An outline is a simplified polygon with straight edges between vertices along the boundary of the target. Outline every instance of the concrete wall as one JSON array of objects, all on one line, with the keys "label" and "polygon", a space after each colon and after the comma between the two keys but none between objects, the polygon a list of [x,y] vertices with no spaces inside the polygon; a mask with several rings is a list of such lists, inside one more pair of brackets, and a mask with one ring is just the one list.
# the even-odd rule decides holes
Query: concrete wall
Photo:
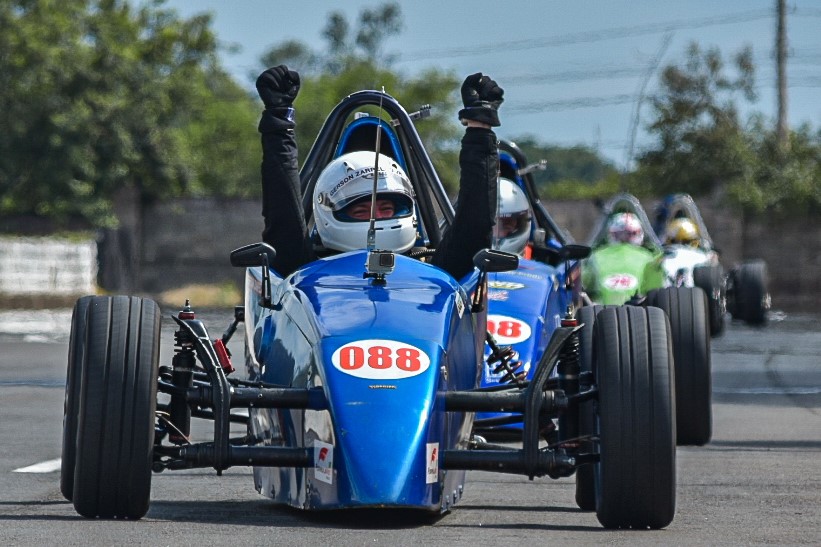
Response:
[{"label": "concrete wall", "polygon": [[141,290],[153,293],[194,283],[218,283],[227,281],[242,282],[244,270],[230,267],[229,256],[232,250],[247,244],[260,241],[263,224],[260,202],[249,200],[185,199],[156,205],[144,210],[139,283]]},{"label": "concrete wall", "polygon": [[[821,219],[805,219],[770,221],[758,219],[750,220],[718,203],[699,199],[698,205],[715,245],[720,252],[722,265],[728,270],[746,260],[763,259],[767,265],[769,276],[769,285],[774,309],[815,312],[821,307],[821,277],[817,274],[821,268]],[[559,226],[564,227],[578,243],[586,243],[599,215],[597,207],[591,201],[563,201],[547,203],[547,208]],[[656,201],[650,200],[643,203],[649,215]]]},{"label": "concrete wall", "polygon": [[[183,200],[156,206],[146,211],[143,226],[141,285],[145,291],[153,292],[193,282],[241,281],[242,274],[229,266],[228,257],[231,250],[247,243],[259,241],[263,223],[259,202],[238,200],[222,201],[210,200]],[[721,205],[700,199],[698,204],[715,244],[721,252],[724,268],[729,269],[743,260],[761,258],[768,264],[774,309],[815,311],[821,302],[821,282],[817,273],[821,264],[821,222],[787,221],[772,223],[746,220]],[[591,201],[546,202],[547,208],[560,226],[566,229],[577,242],[585,243],[600,213]],[[653,200],[644,203],[647,210],[652,212]]]},{"label": "concrete wall", "polygon": [[[97,278],[103,290],[153,294],[195,283],[207,284],[233,282],[240,286],[244,271],[230,267],[229,252],[236,248],[259,240],[263,225],[260,202],[253,200],[188,199],[152,206],[143,211],[139,234],[116,234],[119,238],[100,238],[108,243],[100,246],[99,262],[102,266]],[[765,260],[768,266],[774,309],[817,312],[821,299],[821,222],[805,220],[766,222],[747,219],[715,203],[700,199],[699,207],[716,245],[721,252],[723,266],[728,269],[744,260],[759,258]],[[9,294],[32,291],[57,295],[67,291],[78,294],[93,292],[96,268],[94,243],[89,241],[71,247],[63,242],[54,247],[40,240],[36,250],[24,239],[3,237],[0,243],[0,303],[9,303]],[[598,208],[590,201],[546,202],[547,208],[558,224],[567,230],[575,241],[585,244],[598,217]],[[134,291],[109,283],[113,261],[105,258],[124,245],[134,249],[137,256],[134,263],[121,265],[133,278],[127,286],[134,286]],[[649,201],[644,204],[649,212],[655,202]]]},{"label": "concrete wall", "polygon": [[10,307],[28,302],[54,302],[60,304],[64,302],[71,302],[79,296],[96,293],[97,265],[97,248],[95,240],[76,241],[52,237],[14,237],[2,236],[0,240],[0,303]]}]

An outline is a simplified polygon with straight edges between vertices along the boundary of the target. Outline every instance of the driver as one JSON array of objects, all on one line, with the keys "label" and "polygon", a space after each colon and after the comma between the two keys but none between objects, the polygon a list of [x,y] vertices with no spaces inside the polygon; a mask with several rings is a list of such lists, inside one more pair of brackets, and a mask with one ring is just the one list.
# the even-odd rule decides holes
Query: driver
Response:
[{"label": "driver", "polygon": [[699,231],[695,223],[687,217],[680,217],[671,221],[666,230],[665,235],[665,244],[676,244],[697,247],[700,242]]},{"label": "driver", "polygon": [[608,239],[610,243],[627,243],[639,246],[644,242],[644,231],[640,221],[635,214],[628,212],[614,214],[610,219],[608,229]]},{"label": "driver", "polygon": [[[467,77],[460,88],[464,107],[459,113],[459,119],[466,128],[460,151],[460,185],[455,217],[430,261],[458,279],[472,271],[475,252],[491,246],[491,233],[496,212],[497,180],[499,166],[497,137],[491,128],[499,126],[498,108],[503,101],[503,90],[488,76],[478,72]],[[262,211],[265,222],[262,239],[278,251],[272,267],[284,277],[317,257],[308,234],[302,206],[297,159],[293,102],[301,88],[298,72],[281,65],[266,70],[257,78],[256,87],[265,107],[259,124],[262,146]],[[365,248],[370,214],[370,194],[373,184],[374,152],[352,152],[330,162],[316,182],[313,199],[313,213],[323,246],[333,252]],[[377,195],[377,246],[402,253],[410,249],[416,239],[416,222],[413,190],[403,170],[390,158],[380,154]],[[360,193],[361,187],[367,187],[367,194]]]},{"label": "driver", "polygon": [[499,211],[493,233],[495,242],[495,248],[504,251],[525,256],[531,232],[531,214],[528,200],[521,188],[512,181],[506,178],[499,178]]},{"label": "driver", "polygon": [[[348,251],[362,249],[366,243],[371,210],[371,195],[373,191],[374,152],[357,151],[337,157],[323,170],[317,181],[314,192],[313,209],[315,224],[324,248],[334,251]],[[414,204],[413,188],[403,169],[391,158],[380,153],[378,164],[379,172],[374,213],[375,219],[375,242],[377,248],[391,250],[398,253],[406,252],[414,246],[417,238],[417,221]]]}]

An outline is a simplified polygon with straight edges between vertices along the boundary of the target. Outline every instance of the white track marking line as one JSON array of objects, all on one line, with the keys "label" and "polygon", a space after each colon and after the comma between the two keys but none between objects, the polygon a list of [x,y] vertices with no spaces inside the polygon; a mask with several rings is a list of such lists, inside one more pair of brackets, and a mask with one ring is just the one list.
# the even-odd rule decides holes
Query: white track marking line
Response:
[{"label": "white track marking line", "polygon": [[60,470],[61,464],[61,459],[58,458],[53,460],[49,460],[25,467],[19,468],[12,471],[12,472],[23,473],[49,473]]}]

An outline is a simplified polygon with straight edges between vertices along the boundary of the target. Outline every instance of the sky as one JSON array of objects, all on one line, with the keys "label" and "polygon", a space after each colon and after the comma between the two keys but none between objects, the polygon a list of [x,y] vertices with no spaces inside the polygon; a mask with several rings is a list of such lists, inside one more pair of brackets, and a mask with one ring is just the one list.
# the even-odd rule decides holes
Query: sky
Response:
[{"label": "sky", "polygon": [[[564,146],[587,145],[621,168],[629,165],[631,140],[635,152],[654,143],[644,128],[653,114],[646,98],[658,89],[659,67],[683,61],[688,44],[696,40],[703,48],[717,47],[727,62],[745,46],[752,46],[757,69],[756,81],[758,100],[750,105],[742,104],[742,114],[761,113],[774,123],[777,107],[774,51],[776,22],[776,0],[537,0],[473,1],[416,0],[401,2],[403,30],[385,42],[385,52],[398,55],[393,68],[408,77],[430,67],[453,71],[460,78],[478,71],[490,75],[505,89],[505,101],[500,110],[502,125],[497,131],[499,138],[535,137],[540,143]],[[210,11],[221,48],[222,65],[240,84],[252,91],[254,77],[264,68],[258,59],[272,46],[288,39],[298,39],[319,51],[326,45],[320,35],[330,13],[339,10],[354,24],[362,10],[380,6],[381,0],[336,0],[167,0],[165,5],[184,17]],[[788,120],[791,128],[807,122],[817,130],[821,125],[821,0],[787,0],[788,70]],[[410,111],[417,105],[405,105]]]}]

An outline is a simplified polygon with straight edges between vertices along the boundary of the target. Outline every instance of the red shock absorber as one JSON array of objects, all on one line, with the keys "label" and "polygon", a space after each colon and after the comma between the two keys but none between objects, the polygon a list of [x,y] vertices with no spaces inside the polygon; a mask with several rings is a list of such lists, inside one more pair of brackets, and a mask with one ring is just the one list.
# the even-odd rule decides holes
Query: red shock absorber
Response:
[{"label": "red shock absorber", "polygon": [[221,367],[226,375],[232,373],[236,370],[232,365],[229,352],[222,339],[217,338],[212,342]]}]

